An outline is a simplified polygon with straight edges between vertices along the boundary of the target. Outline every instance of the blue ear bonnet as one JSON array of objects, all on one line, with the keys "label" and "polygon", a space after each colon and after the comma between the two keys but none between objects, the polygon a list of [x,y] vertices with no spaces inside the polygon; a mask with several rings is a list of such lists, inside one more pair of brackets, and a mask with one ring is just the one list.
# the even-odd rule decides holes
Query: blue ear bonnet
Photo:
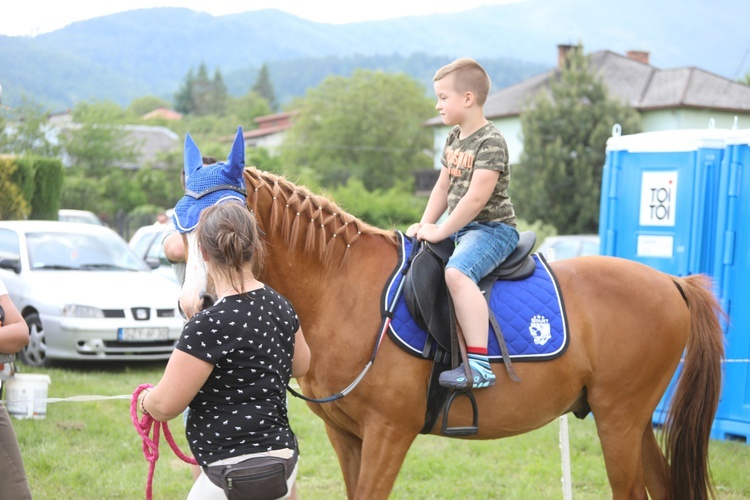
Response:
[{"label": "blue ear bonnet", "polygon": [[188,133],[186,137],[184,169],[186,182],[185,196],[175,206],[173,217],[173,221],[177,230],[181,233],[188,233],[196,227],[202,210],[210,206],[228,201],[246,202],[245,184],[243,176],[245,155],[244,146],[244,139],[241,127],[239,127],[233,145],[226,162],[219,162],[213,165],[203,165],[201,153]]}]

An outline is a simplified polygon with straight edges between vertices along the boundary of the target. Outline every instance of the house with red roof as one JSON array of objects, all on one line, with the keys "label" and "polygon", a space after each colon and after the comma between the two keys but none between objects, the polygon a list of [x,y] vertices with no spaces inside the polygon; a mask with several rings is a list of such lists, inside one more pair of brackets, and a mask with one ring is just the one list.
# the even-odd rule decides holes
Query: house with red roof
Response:
[{"label": "house with red roof", "polygon": [[243,132],[246,147],[263,147],[273,154],[282,143],[285,132],[293,126],[292,120],[299,112],[293,111],[291,112],[283,112],[270,115],[261,116],[253,119],[258,126],[256,129]]}]

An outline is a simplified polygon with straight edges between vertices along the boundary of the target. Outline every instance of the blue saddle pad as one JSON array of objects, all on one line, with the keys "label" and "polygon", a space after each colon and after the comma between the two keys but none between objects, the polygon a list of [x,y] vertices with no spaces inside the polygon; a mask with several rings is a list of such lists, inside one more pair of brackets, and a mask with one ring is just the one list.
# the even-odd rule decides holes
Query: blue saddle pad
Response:
[{"label": "blue saddle pad", "polygon": [[[533,254],[536,268],[532,276],[520,281],[497,281],[494,285],[490,299],[490,305],[501,328],[511,359],[519,361],[540,361],[554,359],[565,351],[569,343],[567,323],[563,301],[553,274],[547,263],[541,255]],[[411,354],[423,358],[423,351],[436,348],[426,349],[429,335],[417,325],[409,313],[403,294],[399,292],[399,286],[405,277],[403,270],[407,264],[407,257],[411,251],[412,240],[399,233],[400,242],[399,263],[383,293],[384,310],[393,312],[388,334],[397,344]],[[502,362],[502,355],[495,334],[488,324],[488,348],[490,360],[494,362]],[[398,303],[392,303],[398,291]]]}]

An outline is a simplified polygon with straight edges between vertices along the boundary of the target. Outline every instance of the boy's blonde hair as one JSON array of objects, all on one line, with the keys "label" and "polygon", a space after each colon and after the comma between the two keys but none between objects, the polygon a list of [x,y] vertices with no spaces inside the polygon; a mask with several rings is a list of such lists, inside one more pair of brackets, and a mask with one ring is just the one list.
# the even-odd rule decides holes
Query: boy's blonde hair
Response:
[{"label": "boy's blonde hair", "polygon": [[491,85],[490,79],[487,73],[479,63],[470,58],[460,58],[439,69],[434,76],[433,81],[437,81],[454,72],[454,90],[460,93],[468,91],[473,93],[478,104],[483,107],[489,94]]}]

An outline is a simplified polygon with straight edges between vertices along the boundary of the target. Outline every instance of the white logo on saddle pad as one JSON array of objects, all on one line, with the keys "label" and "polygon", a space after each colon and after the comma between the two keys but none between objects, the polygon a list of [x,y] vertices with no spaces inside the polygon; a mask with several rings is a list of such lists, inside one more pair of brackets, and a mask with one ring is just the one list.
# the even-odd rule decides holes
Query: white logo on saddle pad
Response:
[{"label": "white logo on saddle pad", "polygon": [[534,340],[534,343],[538,345],[544,345],[549,341],[551,337],[549,321],[546,317],[539,315],[532,316],[532,318],[528,328],[530,333]]}]

